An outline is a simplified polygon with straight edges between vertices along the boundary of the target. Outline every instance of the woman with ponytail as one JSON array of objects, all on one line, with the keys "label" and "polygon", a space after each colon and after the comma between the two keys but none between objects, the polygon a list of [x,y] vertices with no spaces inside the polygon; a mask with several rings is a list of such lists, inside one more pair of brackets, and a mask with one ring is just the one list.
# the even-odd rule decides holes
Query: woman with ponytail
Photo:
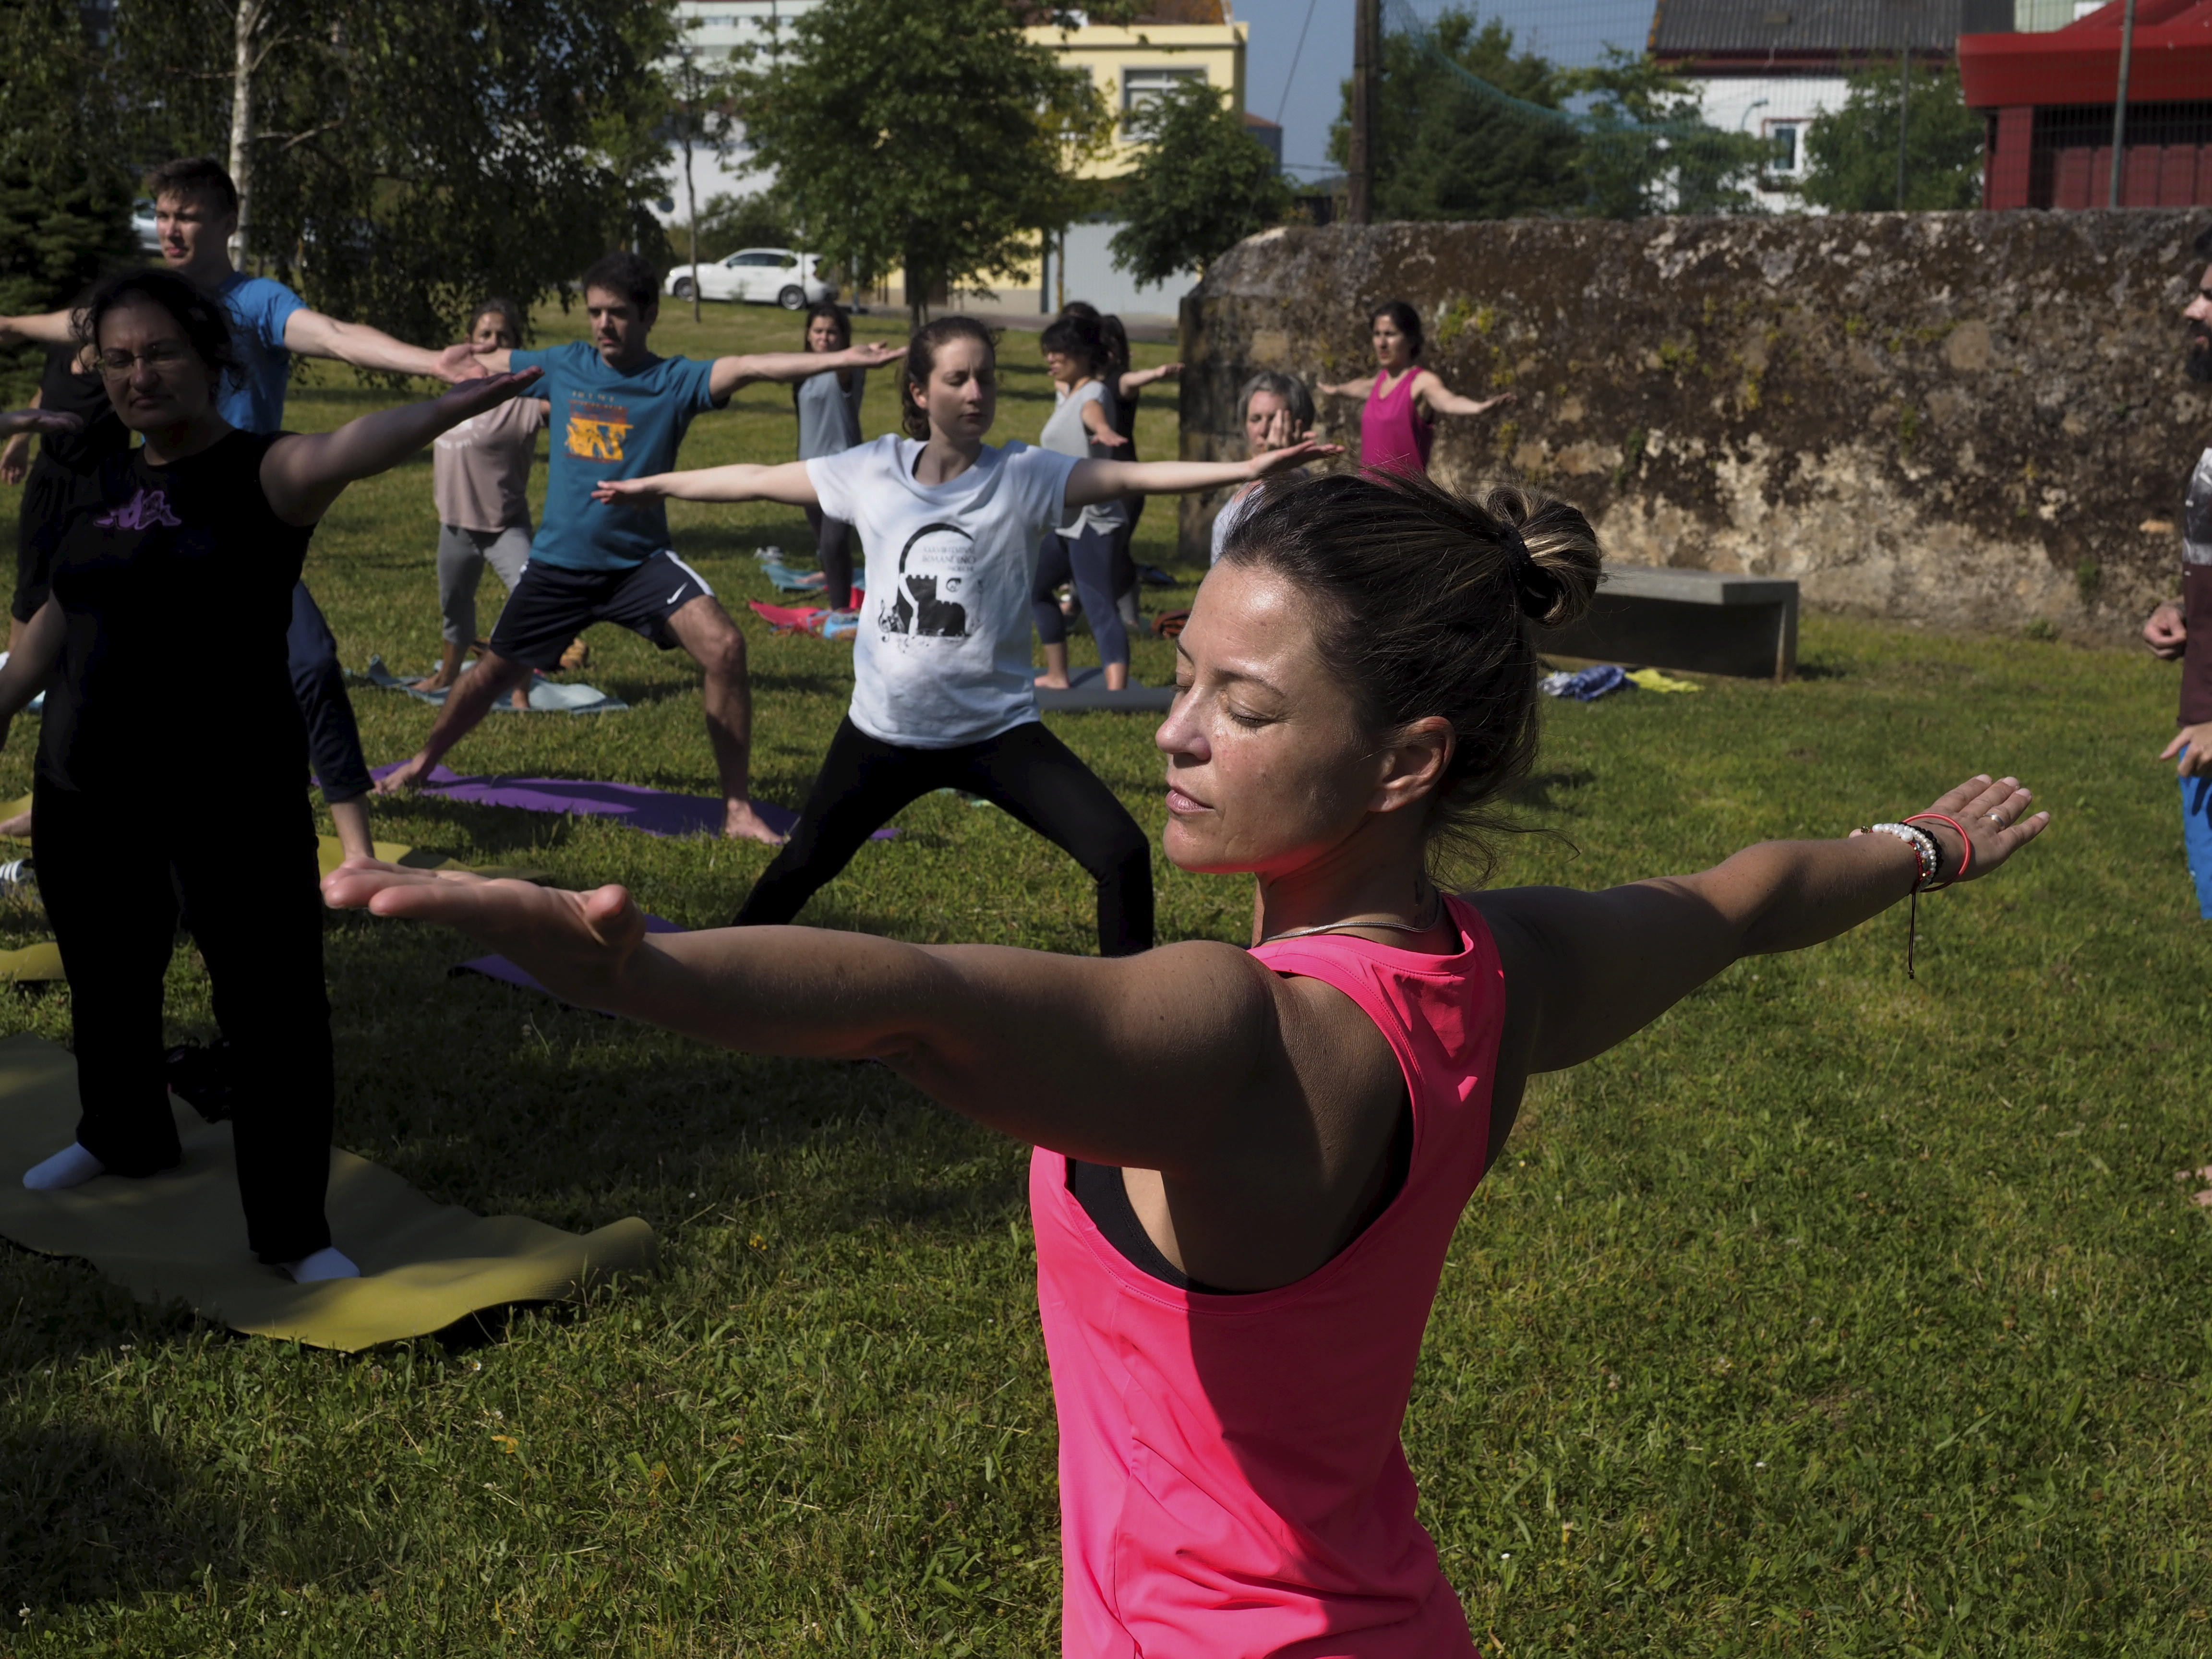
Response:
[{"label": "woman with ponytail", "polygon": [[580,894],[386,866],[347,866],[325,884],[331,903],[452,923],[521,963],[559,995],[738,1049],[882,1061],[946,1105],[1034,1146],[1029,1178],[1042,1324],[1060,1419],[1064,1654],[1473,1659],[1465,1614],[1421,1523],[1399,1431],[1448,1246],[1474,1188],[1504,1147],[1530,1075],[1573,1066],[1620,1042],[1742,956],[1802,948],[1846,931],[1929,884],[1987,875],[2044,827],[2013,779],[1973,778],[1913,821],[1843,838],[1758,844],[1705,871],[1593,892],[1542,888],[1448,893],[1445,871],[1484,869],[1482,829],[1530,765],[1538,744],[1538,630],[1583,610],[1599,578],[1598,547],[1581,512],[1517,489],[1461,498],[1422,478],[1341,474],[1268,483],[1231,533],[1178,640],[1177,700],[1155,738],[1166,763],[1164,853],[1185,871],[1257,876],[1251,946],[1192,940],[1119,962],[985,945],[926,946],[805,928],[653,935],[621,887]]},{"label": "woman with ponytail", "polygon": [[996,416],[994,335],[975,319],[954,315],[929,323],[913,337],[902,378],[902,437],[896,436],[781,467],[738,465],[602,483],[598,500],[771,501],[821,510],[856,527],[875,564],[856,635],[854,697],[787,845],[761,878],[736,919],[739,925],[789,922],[875,831],[909,802],[939,787],[955,787],[992,801],[1073,856],[1095,881],[1101,955],[1131,955],[1152,945],[1153,913],[1149,849],[1144,835],[1112,793],[1038,718],[1030,662],[1031,585],[1041,543],[1085,509],[1136,490],[1188,492],[1247,481],[1335,450],[1310,443],[1239,464],[1120,463],[1015,443],[996,447],[983,441]]}]

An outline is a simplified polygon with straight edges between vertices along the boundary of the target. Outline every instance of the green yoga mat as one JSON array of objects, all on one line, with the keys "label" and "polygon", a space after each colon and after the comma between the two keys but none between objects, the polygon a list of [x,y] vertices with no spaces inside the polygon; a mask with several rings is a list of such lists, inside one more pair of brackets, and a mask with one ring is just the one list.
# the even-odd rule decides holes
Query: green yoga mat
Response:
[{"label": "green yoga mat", "polygon": [[519,1216],[481,1217],[459,1206],[437,1204],[390,1170],[334,1148],[327,1208],[336,1245],[362,1267],[363,1279],[302,1285],[255,1260],[246,1245],[228,1124],[209,1125],[173,1099],[185,1152],[179,1169],[141,1181],[104,1176],[64,1193],[33,1193],[20,1186],[20,1172],[71,1140],[78,1115],[74,1057],[44,1040],[21,1033],[0,1040],[0,1235],[40,1255],[82,1259],[147,1304],[182,1301],[206,1318],[245,1333],[345,1352],[432,1333],[473,1313],[514,1304],[568,1299],[586,1284],[614,1273],[640,1273],[653,1266],[657,1242],[644,1220],[630,1217],[580,1237]]}]

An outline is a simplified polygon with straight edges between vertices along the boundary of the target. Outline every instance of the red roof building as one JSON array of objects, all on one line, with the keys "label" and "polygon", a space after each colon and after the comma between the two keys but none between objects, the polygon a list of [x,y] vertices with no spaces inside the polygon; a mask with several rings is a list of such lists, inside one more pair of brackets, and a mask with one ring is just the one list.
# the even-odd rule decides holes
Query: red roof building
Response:
[{"label": "red roof building", "polygon": [[[2042,33],[1961,34],[1956,52],[1966,103],[1987,116],[1984,207],[2077,209],[2110,206],[2112,129],[2122,40],[2124,0],[2112,0],[2068,26]],[[2212,205],[2212,0],[2136,0],[2126,102],[2120,206]]]}]

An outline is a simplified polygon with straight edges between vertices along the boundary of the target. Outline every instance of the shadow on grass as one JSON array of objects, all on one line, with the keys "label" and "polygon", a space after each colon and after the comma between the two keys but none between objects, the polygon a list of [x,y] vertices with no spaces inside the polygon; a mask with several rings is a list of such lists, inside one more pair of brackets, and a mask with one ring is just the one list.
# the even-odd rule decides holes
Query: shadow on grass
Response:
[{"label": "shadow on grass", "polygon": [[152,1439],[42,1423],[17,1422],[0,1430],[0,1486],[11,1494],[4,1531],[0,1531],[0,1559],[6,1560],[10,1624],[19,1605],[34,1609],[181,1589],[213,1565],[228,1571],[234,1566],[225,1542],[234,1528],[184,1477],[166,1449]]}]

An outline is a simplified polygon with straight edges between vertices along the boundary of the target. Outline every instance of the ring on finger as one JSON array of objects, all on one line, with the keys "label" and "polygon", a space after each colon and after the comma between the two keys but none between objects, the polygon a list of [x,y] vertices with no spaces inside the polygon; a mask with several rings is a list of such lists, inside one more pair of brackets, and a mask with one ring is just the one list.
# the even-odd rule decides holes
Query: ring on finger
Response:
[{"label": "ring on finger", "polygon": [[1983,815],[2001,828],[2007,826],[2008,821],[2001,811],[1991,811]]}]

